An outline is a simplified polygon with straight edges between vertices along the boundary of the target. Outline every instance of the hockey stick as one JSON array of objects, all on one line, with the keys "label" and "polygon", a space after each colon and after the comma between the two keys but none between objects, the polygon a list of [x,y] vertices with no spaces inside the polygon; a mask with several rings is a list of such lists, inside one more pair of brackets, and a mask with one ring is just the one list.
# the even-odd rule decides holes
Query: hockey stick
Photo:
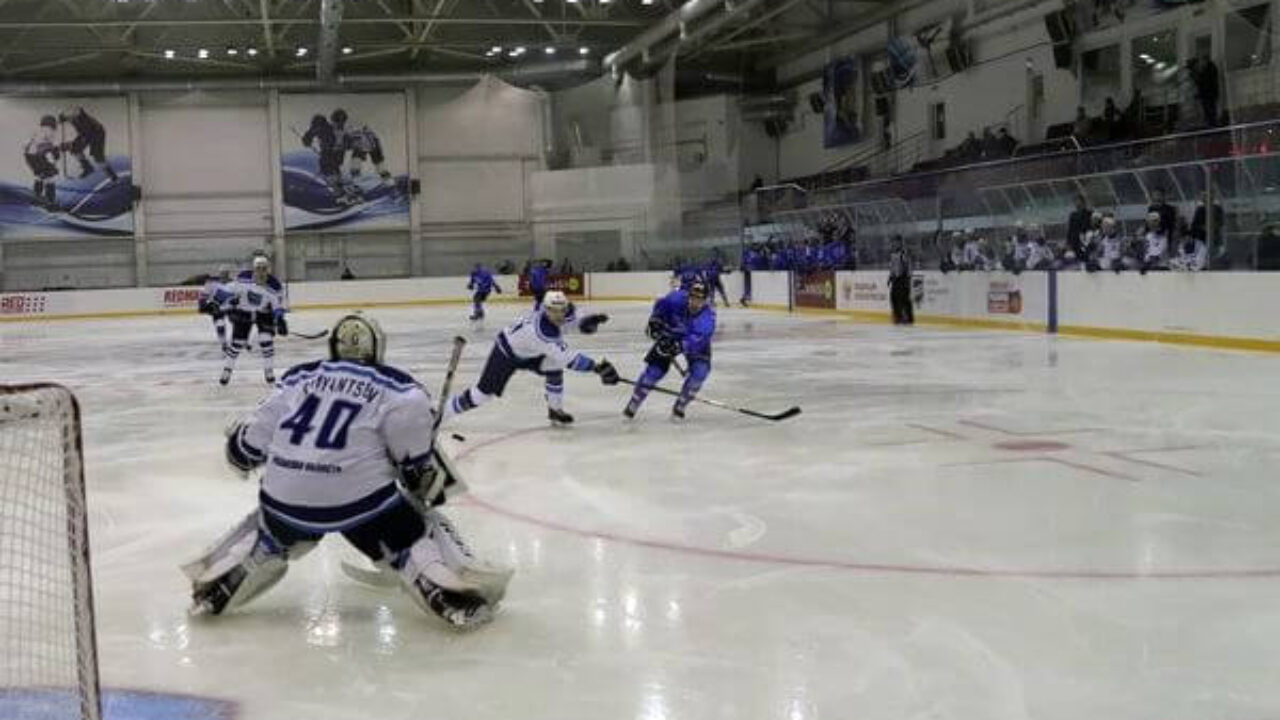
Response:
[{"label": "hockey stick", "polygon": [[[433,435],[438,429],[442,421],[451,386],[467,340],[460,336],[454,336],[452,351],[446,370],[446,374],[440,390],[440,397],[437,407],[437,413],[433,426]],[[394,573],[380,568],[371,570],[355,566],[344,560],[340,562],[341,571],[350,578],[364,584],[376,587],[388,587],[396,585],[399,581]],[[416,497],[402,488],[401,494],[419,514],[425,515],[429,509]],[[435,448],[436,455],[440,462],[448,468],[450,464],[440,448]],[[452,474],[451,467],[446,473]]]},{"label": "hockey stick", "polygon": [[329,335],[330,331],[328,328],[317,332],[310,333],[294,331],[290,333],[290,336],[305,340],[316,340],[325,338]]},{"label": "hockey stick", "polygon": [[[802,409],[798,406],[793,406],[782,412],[771,414],[763,413],[745,408],[736,407],[716,400],[695,396],[691,400],[723,409],[739,412],[749,416],[772,421],[782,421],[800,414]],[[681,393],[656,385],[649,389],[653,391],[672,396],[680,397]],[[623,378],[619,378],[619,382],[629,385],[639,387],[639,383]]]}]

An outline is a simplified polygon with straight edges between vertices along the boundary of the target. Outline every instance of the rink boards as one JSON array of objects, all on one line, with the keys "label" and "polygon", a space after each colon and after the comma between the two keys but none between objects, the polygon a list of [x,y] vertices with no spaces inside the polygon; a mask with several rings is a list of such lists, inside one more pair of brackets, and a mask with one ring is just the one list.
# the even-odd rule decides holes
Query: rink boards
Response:
[{"label": "rink boards", "polygon": [[[912,291],[918,323],[1059,333],[1074,336],[1155,341],[1236,349],[1280,351],[1280,334],[1271,309],[1280,305],[1280,278],[1266,273],[1152,273],[1147,275],[1099,273],[942,273],[930,271],[915,274]],[[755,307],[838,314],[864,321],[888,321],[888,273],[881,271],[821,273],[800,278],[785,272],[752,272],[752,297]],[[0,321],[136,316],[194,312],[198,287],[171,287],[0,294]],[[449,277],[333,282],[290,282],[290,302],[294,310],[352,307],[411,306],[470,302],[465,277]],[[584,299],[648,301],[670,289],[670,274],[659,272],[585,273]],[[498,282],[509,294],[491,296],[491,302],[527,302],[515,297],[516,276],[499,276]],[[743,275],[735,272],[724,277],[727,293],[734,302],[743,294]]]}]

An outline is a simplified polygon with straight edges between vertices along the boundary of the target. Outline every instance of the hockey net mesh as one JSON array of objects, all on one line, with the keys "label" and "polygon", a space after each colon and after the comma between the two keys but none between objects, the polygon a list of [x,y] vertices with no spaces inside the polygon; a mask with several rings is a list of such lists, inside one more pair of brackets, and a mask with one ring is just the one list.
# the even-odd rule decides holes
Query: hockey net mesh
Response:
[{"label": "hockey net mesh", "polygon": [[0,386],[0,717],[29,719],[78,718],[97,720],[101,717],[89,565],[88,535],[78,403],[70,391],[57,385]]}]

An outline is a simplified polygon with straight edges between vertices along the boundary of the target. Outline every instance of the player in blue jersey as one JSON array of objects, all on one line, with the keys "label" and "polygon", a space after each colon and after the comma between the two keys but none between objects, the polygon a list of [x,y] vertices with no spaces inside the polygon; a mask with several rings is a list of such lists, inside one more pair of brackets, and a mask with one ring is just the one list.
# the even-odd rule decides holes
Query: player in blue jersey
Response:
[{"label": "player in blue jersey", "polygon": [[548,289],[548,274],[551,263],[548,261],[535,260],[531,265],[528,273],[530,290],[534,296],[535,302],[534,306],[537,310],[542,307],[543,301]]},{"label": "player in blue jersey", "polygon": [[502,395],[509,380],[519,370],[531,371],[544,377],[549,420],[556,425],[570,425],[575,419],[563,410],[564,371],[595,372],[606,385],[618,384],[617,370],[605,359],[595,360],[585,354],[571,350],[563,338],[566,329],[575,326],[584,334],[594,333],[599,325],[609,319],[605,314],[593,314],[578,318],[573,307],[562,292],[553,290],[546,293],[542,306],[527,314],[499,333],[491,350],[480,378],[476,384],[452,398],[446,408],[446,417],[470,411]]},{"label": "player in blue jersey", "polygon": [[704,384],[711,371],[711,342],[716,326],[716,313],[708,302],[708,291],[705,284],[697,282],[687,290],[673,291],[656,302],[650,316],[646,332],[655,342],[645,359],[646,366],[624,411],[626,418],[633,418],[652,388],[666,375],[675,357],[683,354],[688,362],[688,374],[672,411],[675,417],[684,418],[686,408]]},{"label": "player in blue jersey", "polygon": [[713,256],[704,266],[702,270],[703,278],[708,287],[710,301],[713,305],[717,291],[726,307],[730,305],[721,277],[725,271],[718,249]]},{"label": "player in blue jersey", "polygon": [[678,289],[687,291],[695,283],[704,281],[702,269],[692,261],[679,261],[673,271],[673,278],[678,284]]},{"label": "player in blue jersey", "polygon": [[181,568],[192,583],[192,614],[217,616],[236,609],[268,590],[284,576],[290,563],[301,558],[328,534],[338,533],[387,573],[396,576],[418,606],[458,629],[471,629],[490,620],[504,593],[512,572],[477,560],[439,508],[459,483],[455,471],[435,443],[437,422],[430,395],[409,374],[384,364],[385,337],[375,320],[355,313],[341,318],[329,334],[329,360],[305,363],[288,370],[267,400],[229,429],[225,449],[227,461],[242,474],[261,466],[256,507],[201,556]]},{"label": "player in blue jersey", "polygon": [[473,312],[469,320],[480,320],[485,317],[484,304],[491,292],[495,291],[500,294],[503,292],[490,271],[480,263],[476,263],[472,272],[467,286],[467,290],[473,290]]}]

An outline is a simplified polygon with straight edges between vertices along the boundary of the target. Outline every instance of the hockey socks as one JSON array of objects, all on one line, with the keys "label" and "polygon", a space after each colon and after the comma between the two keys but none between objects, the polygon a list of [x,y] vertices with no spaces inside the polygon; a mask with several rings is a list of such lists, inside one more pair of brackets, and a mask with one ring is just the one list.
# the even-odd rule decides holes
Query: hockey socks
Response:
[{"label": "hockey socks", "polygon": [[629,417],[633,417],[642,405],[652,389],[665,374],[662,369],[654,365],[648,365],[638,380],[630,400],[624,412]]}]

